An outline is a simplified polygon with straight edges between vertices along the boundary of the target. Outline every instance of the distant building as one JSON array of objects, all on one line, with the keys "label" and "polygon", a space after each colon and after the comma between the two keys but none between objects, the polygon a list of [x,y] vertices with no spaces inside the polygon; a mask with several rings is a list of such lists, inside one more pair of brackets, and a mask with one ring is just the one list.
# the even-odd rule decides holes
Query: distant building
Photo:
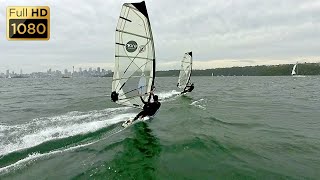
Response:
[{"label": "distant building", "polygon": [[62,72],[58,70],[56,70],[55,73],[56,76],[61,76],[62,74]]}]

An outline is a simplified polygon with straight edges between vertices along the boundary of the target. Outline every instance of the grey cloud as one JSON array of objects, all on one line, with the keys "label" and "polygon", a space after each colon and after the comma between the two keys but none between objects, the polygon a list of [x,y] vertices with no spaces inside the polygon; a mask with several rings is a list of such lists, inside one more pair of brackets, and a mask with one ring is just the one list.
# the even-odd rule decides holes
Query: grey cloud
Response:
[{"label": "grey cloud", "polygon": [[[194,14],[192,7],[189,14],[178,13],[174,12],[173,14],[183,14],[183,16],[167,21],[163,18],[159,20],[165,21],[157,24],[166,24],[158,31],[163,31],[168,33],[158,33],[162,35],[160,39],[161,46],[167,46],[168,54],[173,54],[175,50],[182,51],[188,46],[192,46],[201,58],[238,58],[242,58],[247,55],[250,58],[265,56],[272,58],[283,57],[291,57],[299,52],[305,54],[299,50],[305,50],[307,47],[300,43],[302,38],[306,43],[314,42],[320,36],[312,29],[318,29],[319,24],[314,17],[319,17],[319,7],[311,9],[300,8],[313,1],[228,1],[224,2],[220,1],[204,6],[200,13]],[[274,52],[275,46],[283,46],[293,44],[299,43],[301,46],[288,46],[288,50],[277,52],[281,54],[270,54],[270,50]],[[302,28],[310,22],[314,25],[308,29]],[[182,7],[178,9],[187,9],[177,3],[170,7]],[[319,55],[318,51],[307,51],[313,55]],[[164,16],[170,16],[167,10]],[[303,29],[303,31],[296,31],[296,29]],[[172,59],[169,55],[168,59]],[[248,54],[246,52],[253,52]]]},{"label": "grey cloud", "polygon": [[[193,50],[196,59],[202,61],[231,58],[238,59],[277,59],[281,58],[286,59],[303,56],[320,56],[318,49],[320,42],[320,5],[313,0],[271,0],[267,1],[249,0],[236,1],[230,0],[218,0],[214,1],[198,0],[173,1],[169,0],[147,0],[147,6],[155,40],[157,63],[164,64],[157,67],[168,67],[171,61],[181,59],[185,51]],[[37,64],[47,64],[56,67],[71,66],[72,64],[113,63],[114,55],[114,32],[121,6],[125,1],[95,1],[79,0],[75,2],[71,0],[61,1],[35,1],[23,2],[16,0],[0,2],[0,9],[4,9],[10,5],[49,5],[51,10],[51,39],[47,42],[8,42],[4,36],[0,36],[0,54],[1,72],[6,67],[21,67],[20,57],[24,57],[24,63],[33,64],[36,71],[44,67]],[[0,11],[0,23],[5,25],[5,11]],[[6,33],[3,25],[0,29],[1,34]]]}]

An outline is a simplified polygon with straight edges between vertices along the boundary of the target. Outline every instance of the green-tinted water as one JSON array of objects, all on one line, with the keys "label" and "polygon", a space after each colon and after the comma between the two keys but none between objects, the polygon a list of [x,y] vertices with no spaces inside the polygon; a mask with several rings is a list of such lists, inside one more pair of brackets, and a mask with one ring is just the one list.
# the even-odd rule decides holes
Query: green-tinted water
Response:
[{"label": "green-tinted water", "polygon": [[139,112],[135,109],[119,107],[110,101],[109,95],[111,90],[109,78],[65,79],[0,79],[0,179],[165,179],[317,179],[320,175],[319,171],[320,163],[320,111],[319,76],[305,77],[194,77],[195,91],[185,96],[178,96],[178,92],[174,91],[177,78],[156,78],[157,92],[162,100],[161,110],[154,119],[146,123],[142,122],[123,130],[120,125],[123,121]]}]

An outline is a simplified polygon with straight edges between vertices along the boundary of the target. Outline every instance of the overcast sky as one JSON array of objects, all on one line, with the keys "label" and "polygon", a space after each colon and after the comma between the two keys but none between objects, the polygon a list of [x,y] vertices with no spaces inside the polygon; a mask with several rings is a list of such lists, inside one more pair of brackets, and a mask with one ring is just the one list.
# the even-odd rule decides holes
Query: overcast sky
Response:
[{"label": "overcast sky", "polygon": [[[239,66],[263,64],[273,64],[303,62],[320,62],[320,0],[195,0],[147,0],[146,4],[151,22],[155,42],[157,69],[178,69],[184,52],[192,50],[194,57],[194,67],[198,69],[233,66]],[[99,66],[106,69],[113,69],[114,55],[115,28],[120,12],[123,2],[135,2],[133,1],[111,0],[0,0],[0,73],[8,69],[18,72],[22,68],[24,72],[45,71],[50,68],[62,70],[66,68],[71,69],[74,65],[77,71],[79,67],[87,68]],[[49,41],[7,41],[6,36],[6,6],[37,6],[39,5],[49,6],[51,11],[51,37]]]}]

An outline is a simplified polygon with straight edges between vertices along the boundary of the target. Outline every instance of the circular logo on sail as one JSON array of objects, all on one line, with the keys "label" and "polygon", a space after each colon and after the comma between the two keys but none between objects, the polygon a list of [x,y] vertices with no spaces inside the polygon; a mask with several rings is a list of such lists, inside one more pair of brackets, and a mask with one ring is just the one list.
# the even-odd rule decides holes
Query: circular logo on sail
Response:
[{"label": "circular logo on sail", "polygon": [[136,50],[138,46],[136,42],[134,41],[129,41],[126,45],[126,49],[128,52],[132,52],[136,51]]}]

